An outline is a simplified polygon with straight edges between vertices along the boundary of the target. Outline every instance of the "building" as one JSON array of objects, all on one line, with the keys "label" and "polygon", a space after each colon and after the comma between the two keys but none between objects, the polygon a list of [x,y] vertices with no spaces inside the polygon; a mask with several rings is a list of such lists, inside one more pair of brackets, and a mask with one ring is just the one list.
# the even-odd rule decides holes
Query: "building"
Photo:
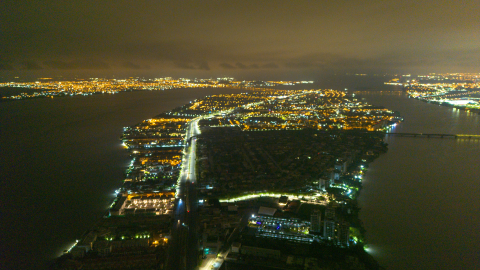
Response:
[{"label": "building", "polygon": [[314,211],[311,215],[311,226],[309,231],[315,233],[321,233],[322,228],[321,225],[321,212],[318,210],[314,210]]},{"label": "building", "polygon": [[174,192],[168,192],[160,193],[155,193],[130,194],[125,196],[117,197],[113,205],[109,210],[110,216],[117,215],[135,215],[144,214],[161,215],[168,214],[169,210],[173,209],[174,203]]},{"label": "building", "polygon": [[334,239],[335,235],[335,222],[332,220],[325,220],[324,223],[324,238],[330,240]]},{"label": "building", "polygon": [[347,222],[344,221],[339,223],[337,235],[337,242],[339,246],[348,247],[349,243],[349,227],[350,229],[348,222]]},{"label": "building", "polygon": [[270,216],[274,216],[275,213],[277,209],[268,207],[265,207],[261,206],[258,211],[258,215]]},{"label": "building", "polygon": [[321,190],[326,191],[326,188],[329,187],[330,183],[330,180],[322,178],[319,179],[319,184],[318,189]]},{"label": "building", "polygon": [[263,248],[251,246],[242,246],[240,250],[240,253],[244,255],[248,255],[267,258],[279,259],[281,258],[281,254],[280,250],[269,249],[267,248]]},{"label": "building", "polygon": [[279,199],[278,203],[280,204],[278,205],[284,206],[286,205],[288,201],[288,197],[286,196],[281,196]]},{"label": "building", "polygon": [[339,180],[341,175],[341,171],[337,170],[333,170],[331,173],[330,180],[332,181],[330,182],[332,185],[335,180]]},{"label": "building", "polygon": [[327,207],[325,210],[325,219],[334,220],[335,218],[335,208],[331,207]]},{"label": "building", "polygon": [[239,253],[241,247],[241,243],[239,242],[234,242],[231,247],[231,252],[235,253]]},{"label": "building", "polygon": [[123,211],[121,212],[125,206],[125,205],[127,198],[128,197],[123,196],[115,198],[115,201],[113,205],[109,210],[109,212],[110,216],[115,215],[119,215],[122,213],[123,215]]},{"label": "building", "polygon": [[334,165],[334,169],[340,171],[343,175],[346,171],[347,167],[347,162],[342,160],[343,161],[336,161],[338,162]]}]

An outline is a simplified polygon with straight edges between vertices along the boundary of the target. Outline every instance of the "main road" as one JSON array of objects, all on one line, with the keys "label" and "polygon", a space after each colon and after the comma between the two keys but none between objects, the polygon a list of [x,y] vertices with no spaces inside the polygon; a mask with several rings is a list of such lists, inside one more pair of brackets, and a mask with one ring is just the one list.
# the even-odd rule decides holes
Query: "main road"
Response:
[{"label": "main road", "polygon": [[[167,264],[166,269],[177,270],[193,270],[198,268],[199,250],[197,230],[198,218],[198,201],[196,187],[196,138],[201,132],[198,125],[199,120],[214,115],[233,113],[234,109],[223,111],[217,111],[212,114],[195,118],[188,123],[185,141],[184,156],[182,162],[182,169],[177,184],[176,198],[173,219],[173,223],[171,232],[170,247],[168,251]],[[252,105],[251,103],[244,106]],[[225,255],[228,253],[221,253]]]},{"label": "main road", "polygon": [[198,121],[202,118],[196,118],[188,123],[185,141],[186,141],[182,163],[182,167],[179,179],[177,185],[177,194],[175,204],[175,210],[173,218],[173,223],[170,242],[171,244],[168,252],[167,269],[175,270],[180,269],[191,270],[197,268],[198,252],[198,246],[197,227],[196,227],[198,212],[197,214],[198,203],[195,186],[196,182],[196,136],[200,134],[200,130],[198,126]]}]

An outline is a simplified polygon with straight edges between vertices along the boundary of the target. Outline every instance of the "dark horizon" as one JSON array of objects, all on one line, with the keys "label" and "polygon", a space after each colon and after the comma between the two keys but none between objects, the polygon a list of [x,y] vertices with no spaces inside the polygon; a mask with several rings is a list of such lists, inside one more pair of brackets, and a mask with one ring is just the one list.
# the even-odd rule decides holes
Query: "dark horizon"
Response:
[{"label": "dark horizon", "polygon": [[224,76],[249,79],[313,80],[325,74],[346,73],[390,74],[464,72],[480,72],[480,41],[478,33],[480,7],[476,1],[453,2],[449,1],[424,2],[414,1],[370,1],[366,2],[346,1],[324,2],[297,1],[293,2],[253,1],[158,1],[133,2],[129,1],[101,2],[69,1],[22,1],[3,1],[1,5],[0,77],[12,77],[71,76],[81,74],[98,77],[102,76],[191,77],[204,78]]}]

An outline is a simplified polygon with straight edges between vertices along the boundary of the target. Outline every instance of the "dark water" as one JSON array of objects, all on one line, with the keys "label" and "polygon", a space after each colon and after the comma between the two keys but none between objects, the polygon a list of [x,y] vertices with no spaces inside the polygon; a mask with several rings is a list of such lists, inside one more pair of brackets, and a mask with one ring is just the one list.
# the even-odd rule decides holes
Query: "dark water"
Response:
[{"label": "dark water", "polygon": [[[359,200],[362,207],[361,216],[367,230],[367,237],[371,245],[371,253],[388,269],[480,269],[480,232],[478,228],[480,221],[480,140],[455,139],[390,137],[387,141],[389,145],[389,151],[372,163],[364,181],[364,188]],[[480,134],[480,116],[450,108],[425,103],[407,98],[404,93],[370,93],[361,94],[370,104],[380,104],[400,112],[406,120],[395,128],[394,132],[447,133],[454,134]]]},{"label": "dark water", "polygon": [[[366,229],[370,252],[382,265],[389,269],[480,269],[480,156],[480,140],[455,139],[390,137],[386,140],[389,144],[389,150],[372,163],[364,179],[364,187],[359,199],[362,209],[360,213]],[[396,127],[392,132],[442,133],[451,134],[480,134],[480,115],[460,111],[452,108],[435,105],[408,98],[399,86],[387,86],[382,83],[390,78],[382,77],[347,77],[335,76],[320,80],[321,86],[340,90],[346,88],[351,92],[358,92],[357,97],[370,104],[382,106],[400,112],[405,121]]]},{"label": "dark water", "polygon": [[[185,89],[161,92],[129,92],[112,95],[27,100],[0,104],[0,198],[1,202],[0,269],[40,269],[43,262],[60,254],[99,219],[113,197],[113,191],[122,184],[123,171],[128,162],[127,153],[121,148],[119,138],[123,126],[129,126],[199,97],[232,90],[218,89]],[[444,139],[390,138],[388,152],[372,163],[365,179],[364,188],[360,197],[361,211],[373,255],[389,269],[478,269],[479,261],[480,188],[479,141]],[[399,132],[466,133],[480,134],[480,116],[466,113],[406,98],[402,93],[363,92],[362,97],[372,104],[382,105],[400,112],[406,121],[395,128]],[[384,78],[334,77],[320,80],[321,88],[377,91],[399,89],[382,85]],[[307,89],[316,87],[308,84]]]},{"label": "dark water", "polygon": [[150,92],[125,92],[113,95],[97,95],[85,97],[69,97],[49,99],[37,99],[0,103],[0,198],[1,202],[0,257],[0,269],[42,269],[42,263],[51,258],[58,256],[100,218],[113,198],[113,191],[122,185],[123,172],[128,163],[128,156],[121,146],[119,139],[123,127],[132,125],[200,97],[223,92],[238,92],[238,90],[220,89],[181,89],[177,90]]}]

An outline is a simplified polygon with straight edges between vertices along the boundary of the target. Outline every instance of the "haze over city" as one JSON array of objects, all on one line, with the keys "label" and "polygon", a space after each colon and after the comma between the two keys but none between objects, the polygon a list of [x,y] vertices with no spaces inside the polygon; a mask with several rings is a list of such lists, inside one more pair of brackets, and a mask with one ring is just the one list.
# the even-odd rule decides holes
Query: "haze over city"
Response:
[{"label": "haze over city", "polygon": [[344,0],[333,1],[193,0],[171,1],[100,1],[0,0],[0,197],[2,228],[0,232],[0,269],[170,269],[174,270],[293,269],[477,269],[480,262],[478,254],[480,188],[478,158],[480,147],[480,6],[478,1]]},{"label": "haze over city", "polygon": [[2,1],[0,14],[2,18],[0,43],[0,75],[4,80],[16,76],[32,77],[41,76],[142,76],[215,77],[226,76],[249,79],[315,79],[321,74],[352,73],[479,72],[480,38],[478,17],[480,6],[476,1],[231,1],[54,1],[22,1]]}]

